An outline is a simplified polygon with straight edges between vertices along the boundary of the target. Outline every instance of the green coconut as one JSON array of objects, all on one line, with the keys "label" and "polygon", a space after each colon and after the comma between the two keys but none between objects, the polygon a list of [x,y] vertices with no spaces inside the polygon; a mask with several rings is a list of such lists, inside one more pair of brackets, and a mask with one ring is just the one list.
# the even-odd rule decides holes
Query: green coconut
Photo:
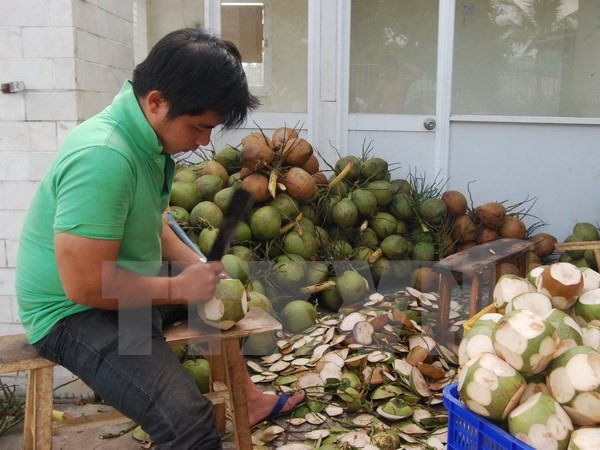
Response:
[{"label": "green coconut", "polygon": [[313,234],[306,232],[301,236],[295,231],[287,233],[283,241],[283,249],[285,253],[297,254],[301,256],[305,259],[309,259],[316,254],[318,247],[318,241]]},{"label": "green coconut", "polygon": [[307,267],[308,267],[305,261],[300,256],[298,260],[296,255],[281,255],[274,260],[274,264],[271,276],[273,283],[280,289],[287,292],[295,292],[296,289],[304,283]]},{"label": "green coconut", "polygon": [[329,277],[328,265],[323,262],[308,262],[305,281],[307,286],[311,286],[327,281]]},{"label": "green coconut", "polygon": [[192,182],[174,181],[172,187],[169,202],[170,206],[179,206],[184,208],[188,211],[191,211],[198,202],[200,202],[200,197],[197,189],[194,183]]},{"label": "green coconut", "polygon": [[223,213],[217,205],[210,201],[202,201],[195,206],[190,213],[190,226],[203,229],[207,227],[220,228],[223,220]]},{"label": "green coconut", "polygon": [[252,232],[250,226],[245,222],[240,222],[236,228],[232,241],[232,242],[237,244],[249,242],[252,240]]},{"label": "green coconut", "polygon": [[553,308],[549,297],[540,293],[534,292],[526,292],[516,296],[506,304],[505,310],[507,313],[517,309],[527,309],[542,317],[549,313]]},{"label": "green coconut", "polygon": [[267,296],[257,291],[253,291],[247,290],[248,308],[254,307],[259,308],[270,314],[274,312],[272,304]]},{"label": "green coconut", "polygon": [[558,262],[547,266],[542,272],[537,279],[537,291],[551,298],[553,307],[562,310],[567,310],[573,306],[583,291],[584,282],[581,270],[573,264],[564,262]]},{"label": "green coconut", "polygon": [[200,317],[205,323],[216,328],[226,330],[232,327],[238,322],[245,317],[248,310],[247,299],[247,294],[242,283],[239,279],[222,279],[217,284],[214,297],[209,301],[198,305],[197,309]]},{"label": "green coconut", "polygon": [[526,377],[527,384],[525,389],[522,395],[519,403],[522,404],[534,395],[539,393],[543,393],[547,395],[551,396],[550,391],[546,384],[546,380],[544,374],[534,374]]},{"label": "green coconut", "polygon": [[239,257],[235,255],[231,254],[225,254],[221,260],[223,264],[225,272],[231,277],[239,280],[243,283],[246,283],[248,279],[249,269],[248,263]]},{"label": "green coconut", "polygon": [[298,333],[314,325],[317,317],[317,311],[314,305],[304,300],[293,300],[284,307],[280,314],[283,326],[288,330],[294,333]]},{"label": "green coconut", "polygon": [[310,220],[308,218],[302,217],[301,219],[297,221],[297,225],[303,233],[309,233],[315,235],[316,233],[316,227],[314,223]]},{"label": "green coconut", "polygon": [[186,209],[180,206],[170,206],[169,211],[177,223],[182,227],[189,227],[190,214]]},{"label": "green coconut", "polygon": [[568,450],[598,450],[598,444],[600,441],[600,428],[579,428],[571,434],[570,442],[568,446]]},{"label": "green coconut", "polygon": [[273,333],[269,332],[259,333],[250,335],[244,342],[242,349],[243,354],[249,356],[263,356],[272,355],[277,348],[276,339]]},{"label": "green coconut", "polygon": [[[569,256],[573,260],[575,260],[583,258],[585,254],[585,251],[580,249],[575,249],[571,250],[567,250],[564,254]],[[582,242],[587,241],[585,237],[577,234],[573,234],[564,239],[564,243],[577,242]]]},{"label": "green coconut", "polygon": [[240,158],[241,152],[235,148],[230,146],[226,146],[217,152],[214,159],[224,167],[229,175],[230,175],[238,171],[241,167]]},{"label": "green coconut", "polygon": [[495,327],[492,337],[494,349],[496,354],[517,370],[526,375],[539,373],[546,369],[552,360],[559,343],[558,333],[554,327],[539,316],[528,310],[514,310],[504,316]]},{"label": "green coconut", "polygon": [[600,240],[600,235],[597,227],[590,223],[581,222],[574,225],[573,234],[580,236],[586,241],[596,241]]},{"label": "green coconut", "polygon": [[191,167],[182,167],[175,172],[174,177],[174,182],[194,182],[197,177],[197,173],[195,169]]},{"label": "green coconut", "polygon": [[517,405],[526,385],[526,381],[523,375],[496,355],[489,353],[482,353],[477,357],[469,360],[464,366],[460,367],[458,374],[458,388],[460,397],[467,407],[476,413],[493,420],[504,420]]},{"label": "green coconut", "polygon": [[368,281],[355,270],[347,270],[337,277],[336,284],[336,290],[345,303],[350,304],[363,300],[369,289]]},{"label": "green coconut", "polygon": [[181,364],[186,371],[193,379],[201,393],[206,393],[210,392],[210,383],[211,375],[209,362],[205,359],[201,358],[196,358],[192,359],[188,359]]},{"label": "green coconut", "polygon": [[370,257],[371,257],[374,251],[371,248],[367,247],[355,247],[354,250],[351,255],[351,259],[357,261],[368,261]]},{"label": "green coconut", "polygon": [[330,288],[320,292],[319,295],[319,306],[323,306],[328,309],[335,312],[339,310],[343,303],[343,299],[340,294],[337,288],[337,277],[331,277],[330,280],[336,282],[336,286]]},{"label": "green coconut", "polygon": [[366,180],[373,181],[383,180],[387,177],[388,173],[388,163],[384,159],[376,157],[365,159],[361,164],[360,169],[360,174],[361,178]]},{"label": "green coconut", "polygon": [[373,249],[377,248],[379,245],[379,239],[375,231],[371,228],[367,227],[358,234],[357,234],[356,238],[354,242],[357,247],[362,246],[367,247]]},{"label": "green coconut", "polygon": [[600,288],[596,288],[583,293],[578,299],[574,306],[573,311],[576,316],[581,319],[581,323],[585,323],[597,326],[600,326]]},{"label": "green coconut", "polygon": [[389,211],[395,218],[403,220],[409,220],[414,217],[414,213],[413,209],[411,205],[411,199],[409,194],[405,193],[400,193],[393,196],[391,202],[389,206]]},{"label": "green coconut", "polygon": [[151,442],[151,440],[149,434],[144,431],[141,427],[142,426],[137,426],[133,429],[132,434],[132,436],[135,440],[146,443]]},{"label": "green coconut", "polygon": [[263,206],[256,210],[250,219],[250,226],[254,237],[260,240],[269,240],[278,237],[282,222],[280,212],[274,206]]},{"label": "green coconut", "polygon": [[546,322],[550,323],[555,328],[558,333],[559,339],[559,344],[555,352],[554,357],[558,356],[569,349],[583,344],[582,328],[575,322],[575,320],[564,312],[557,309],[552,309],[544,316],[542,316]]},{"label": "green coconut", "polygon": [[223,187],[223,181],[219,176],[210,174],[201,176],[195,181],[196,186],[198,190],[201,200],[213,201],[215,194],[220,191]]},{"label": "green coconut", "polygon": [[411,416],[413,411],[411,406],[399,397],[397,397],[388,401],[382,405],[378,407],[376,411],[378,415],[388,420],[393,421],[397,421]]},{"label": "green coconut", "polygon": [[382,240],[391,235],[394,234],[397,228],[397,221],[395,217],[390,214],[385,212],[380,211],[375,213],[369,221],[369,227],[373,229],[380,240]]},{"label": "green coconut", "polygon": [[572,420],[574,424],[582,426],[600,425],[600,353],[589,346],[582,345],[569,349],[553,360],[547,371],[547,384],[554,398],[563,408]]},{"label": "green coconut", "polygon": [[422,202],[419,206],[419,211],[422,217],[427,221],[434,224],[441,224],[447,212],[447,207],[445,203],[441,199],[437,198],[429,198]]},{"label": "green coconut", "polygon": [[380,247],[386,257],[391,260],[397,260],[404,259],[409,249],[409,243],[404,237],[397,235],[393,234],[388,236],[384,238],[380,245]]},{"label": "green coconut", "polygon": [[343,228],[348,228],[354,225],[357,219],[358,215],[358,211],[356,206],[353,201],[349,198],[344,198],[336,203],[332,208],[330,217],[333,223]]},{"label": "green coconut", "polygon": [[235,187],[227,187],[217,192],[214,196],[213,201],[223,212],[227,211],[234,193],[238,189]]},{"label": "green coconut", "polygon": [[363,189],[357,189],[352,192],[350,198],[355,205],[358,212],[358,217],[369,217],[377,211],[378,203],[377,198],[369,190]]},{"label": "green coconut", "polygon": [[235,245],[230,247],[228,253],[235,255],[245,261],[252,261],[256,260],[256,257],[251,249],[245,246],[241,245]]},{"label": "green coconut", "polygon": [[235,173],[229,176],[228,179],[227,185],[230,187],[239,187],[242,181],[241,178],[241,172],[235,172]]},{"label": "green coconut", "polygon": [[336,175],[340,173],[345,169],[348,164],[351,164],[351,168],[344,180],[353,181],[357,180],[360,174],[360,160],[355,156],[351,155],[347,155],[339,159],[336,163],[334,169]]},{"label": "green coconut", "polygon": [[581,327],[582,335],[582,344],[590,347],[600,352],[600,326],[588,325]]},{"label": "green coconut", "polygon": [[393,430],[387,430],[383,431],[379,431],[371,435],[371,445],[375,446],[377,449],[384,450],[395,450],[400,448],[401,439],[399,434]]},{"label": "green coconut", "polygon": [[200,233],[197,241],[198,247],[202,253],[206,255],[210,253],[218,234],[219,229],[209,228],[204,228]]},{"label": "green coconut", "polygon": [[528,292],[535,292],[535,287],[525,279],[516,275],[510,274],[505,274],[500,277],[494,287],[493,294],[493,299],[495,304],[498,309],[505,308],[506,304],[518,295]]},{"label": "green coconut", "polygon": [[352,255],[353,249],[351,245],[346,241],[340,239],[336,239],[326,244],[324,252],[327,256],[329,260],[343,260],[347,259]]},{"label": "green coconut", "polygon": [[395,179],[390,181],[392,185],[394,191],[394,195],[401,193],[405,193],[410,194],[412,191],[412,187],[409,181],[405,179]]},{"label": "green coconut", "polygon": [[503,316],[497,313],[488,313],[483,315],[472,325],[471,329],[464,334],[460,342],[458,350],[459,363],[461,367],[469,360],[477,357],[483,353],[495,353],[493,345],[492,336],[497,323]]},{"label": "green coconut", "polygon": [[532,447],[539,449],[550,449],[565,450],[568,446],[573,427],[572,421],[560,405],[550,396],[543,393],[537,393],[511,411],[508,417],[508,429],[511,434]]},{"label": "green coconut", "polygon": [[297,200],[287,194],[283,193],[278,195],[268,204],[277,209],[279,212],[283,221],[289,221],[293,219],[298,215],[299,209]]},{"label": "green coconut", "polygon": [[417,261],[433,261],[435,258],[435,247],[433,243],[424,241],[420,241],[415,244],[412,248],[410,255],[412,260]]},{"label": "green coconut", "polygon": [[390,182],[383,180],[373,181],[365,184],[365,189],[373,194],[377,200],[377,205],[380,207],[384,207],[388,205],[392,202],[392,198],[394,194],[394,189]]}]

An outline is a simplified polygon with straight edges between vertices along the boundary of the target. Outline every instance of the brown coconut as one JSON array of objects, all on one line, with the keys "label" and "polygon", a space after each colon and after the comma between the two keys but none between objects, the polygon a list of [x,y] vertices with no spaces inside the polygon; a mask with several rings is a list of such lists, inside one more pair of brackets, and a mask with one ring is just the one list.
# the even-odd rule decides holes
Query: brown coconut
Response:
[{"label": "brown coconut", "polygon": [[527,234],[527,228],[523,221],[517,217],[509,215],[506,215],[503,220],[498,230],[500,237],[505,238],[521,239],[525,239]]},{"label": "brown coconut", "polygon": [[557,243],[557,239],[553,236],[547,233],[540,232],[534,235],[529,239],[534,245],[533,252],[540,258],[544,258],[552,254],[555,250],[555,244]]},{"label": "brown coconut", "polygon": [[245,142],[242,146],[240,157],[240,162],[243,168],[244,167],[255,171],[266,167],[270,164],[274,157],[274,153],[264,140],[256,139],[252,139]]},{"label": "brown coconut", "polygon": [[307,202],[314,197],[317,191],[315,182],[309,173],[299,167],[291,167],[286,173],[283,180],[284,185],[288,194],[300,202]]},{"label": "brown coconut", "polygon": [[243,167],[240,171],[240,179],[244,179],[245,178],[251,174],[255,172],[251,169]]},{"label": "brown coconut", "polygon": [[502,223],[506,213],[506,208],[502,204],[495,202],[490,202],[477,207],[474,212],[475,215],[479,220],[484,225],[494,229],[498,229]]},{"label": "brown coconut", "polygon": [[584,279],[581,270],[573,264],[565,262],[558,262],[547,266],[542,272],[537,279],[536,285],[537,291],[551,298],[552,306],[557,309],[564,311],[573,306],[583,291],[584,283]]},{"label": "brown coconut", "polygon": [[486,226],[482,226],[478,229],[476,240],[475,240],[477,244],[482,244],[493,241],[498,240],[500,236],[498,232],[494,229]]},{"label": "brown coconut", "polygon": [[414,288],[422,292],[428,292],[437,291],[439,288],[439,282],[440,274],[435,272],[429,267],[420,267],[413,272],[414,280],[413,284]]},{"label": "brown coconut", "polygon": [[243,138],[241,142],[242,146],[243,146],[251,141],[255,140],[260,142],[265,143],[269,146],[269,148],[273,149],[274,147],[273,143],[270,138],[265,135],[262,132],[259,131],[251,133]]},{"label": "brown coconut", "polygon": [[461,192],[453,190],[449,190],[442,194],[442,201],[446,204],[448,213],[453,217],[457,217],[463,215],[467,212],[468,206],[467,201],[465,197]]},{"label": "brown coconut", "polygon": [[319,170],[319,163],[318,159],[314,153],[309,157],[309,159],[300,167],[302,168],[310,174],[312,175],[318,172]]},{"label": "brown coconut", "polygon": [[520,276],[522,276],[519,269],[515,264],[507,262],[503,262],[505,263],[498,264],[496,267],[496,280],[497,280],[502,276],[508,274]]},{"label": "brown coconut", "polygon": [[270,195],[268,185],[269,185],[269,181],[268,177],[260,173],[254,172],[243,179],[239,187],[251,193],[255,203],[263,202],[269,199]]},{"label": "brown coconut", "polygon": [[451,234],[453,240],[459,243],[467,242],[475,240],[477,235],[477,228],[475,224],[471,218],[467,215],[461,215],[455,220]]},{"label": "brown coconut", "polygon": [[316,185],[328,185],[328,180],[326,176],[323,172],[317,172],[311,175]]},{"label": "brown coconut", "polygon": [[297,138],[298,134],[296,130],[289,128],[285,127],[281,127],[276,129],[273,133],[272,138],[273,147],[277,150],[281,149],[289,139],[290,140]]},{"label": "brown coconut", "polygon": [[299,138],[295,138],[287,141],[281,151],[281,156],[285,165],[301,167],[306,163],[313,154],[312,146],[305,139]]}]

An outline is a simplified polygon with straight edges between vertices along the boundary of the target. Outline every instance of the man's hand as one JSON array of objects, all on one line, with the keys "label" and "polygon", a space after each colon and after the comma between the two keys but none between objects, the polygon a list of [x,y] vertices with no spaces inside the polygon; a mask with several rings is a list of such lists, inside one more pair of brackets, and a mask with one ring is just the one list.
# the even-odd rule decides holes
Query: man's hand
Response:
[{"label": "man's hand", "polygon": [[171,279],[170,288],[171,286],[170,299],[171,303],[196,304],[206,302],[213,298],[217,282],[223,277],[224,265],[219,262],[210,262],[208,263],[198,263],[192,264],[184,269],[175,277]]}]

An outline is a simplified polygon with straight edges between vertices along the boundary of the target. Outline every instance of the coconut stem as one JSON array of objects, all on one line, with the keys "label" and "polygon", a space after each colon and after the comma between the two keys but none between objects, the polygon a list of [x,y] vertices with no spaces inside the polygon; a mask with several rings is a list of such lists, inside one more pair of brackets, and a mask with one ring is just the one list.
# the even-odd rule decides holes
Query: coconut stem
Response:
[{"label": "coconut stem", "polygon": [[335,286],[336,285],[335,281],[331,280],[330,280],[320,283],[314,285],[301,288],[302,293],[307,293],[309,294],[321,292],[325,290],[327,290]]},{"label": "coconut stem", "polygon": [[347,175],[352,169],[354,165],[354,164],[351,160],[346,166],[330,183],[329,186],[330,191],[332,189],[340,183]]},{"label": "coconut stem", "polygon": [[273,170],[270,172],[269,179],[268,188],[270,195],[271,193],[272,198],[276,197],[277,186],[277,182],[278,174],[277,170]]},{"label": "coconut stem", "polygon": [[368,259],[369,264],[374,264],[379,258],[383,256],[383,252],[381,248],[378,248],[378,249],[374,251]]},{"label": "coconut stem", "polygon": [[292,221],[280,228],[279,234],[282,235],[286,233],[291,229],[296,226],[299,220],[302,219],[302,213],[299,213]]}]

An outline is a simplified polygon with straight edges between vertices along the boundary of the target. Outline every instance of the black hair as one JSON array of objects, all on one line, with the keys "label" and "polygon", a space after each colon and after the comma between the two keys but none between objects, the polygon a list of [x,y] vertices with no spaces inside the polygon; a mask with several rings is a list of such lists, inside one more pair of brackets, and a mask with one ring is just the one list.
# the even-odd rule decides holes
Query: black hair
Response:
[{"label": "black hair", "polygon": [[159,91],[169,106],[168,119],[183,115],[198,115],[208,112],[215,112],[221,119],[225,128],[236,128],[244,123],[249,111],[259,106],[259,100],[250,93],[247,80],[242,65],[240,52],[233,43],[200,29],[185,28],[171,32],[158,41],[145,60],[136,66],[133,73],[132,84],[135,95],[140,98],[154,90]]}]

